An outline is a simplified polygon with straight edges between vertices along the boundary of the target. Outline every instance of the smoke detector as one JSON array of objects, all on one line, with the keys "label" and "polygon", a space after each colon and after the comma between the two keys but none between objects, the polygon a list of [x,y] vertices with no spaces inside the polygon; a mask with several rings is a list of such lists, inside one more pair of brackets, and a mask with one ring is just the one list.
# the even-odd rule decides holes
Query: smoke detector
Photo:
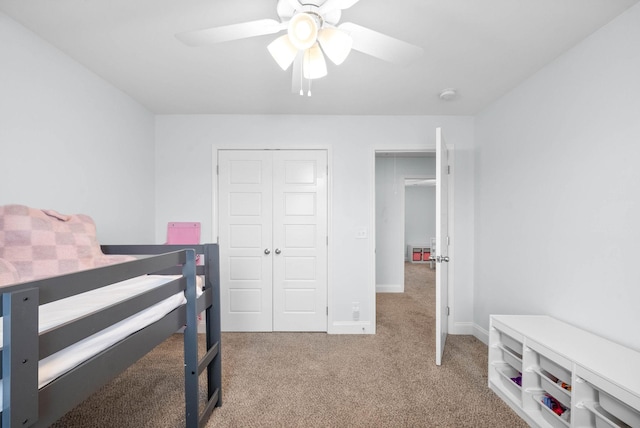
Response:
[{"label": "smoke detector", "polygon": [[452,100],[456,97],[457,93],[456,89],[451,88],[447,88],[442,90],[439,95],[439,98],[444,101],[448,101]]}]

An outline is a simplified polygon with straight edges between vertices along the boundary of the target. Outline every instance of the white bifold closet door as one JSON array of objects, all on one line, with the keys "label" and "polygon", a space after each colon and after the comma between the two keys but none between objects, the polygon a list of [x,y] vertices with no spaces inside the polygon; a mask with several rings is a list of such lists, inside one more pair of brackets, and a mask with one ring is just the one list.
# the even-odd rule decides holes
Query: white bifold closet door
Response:
[{"label": "white bifold closet door", "polygon": [[325,150],[219,150],[218,155],[218,211],[219,228],[222,325],[222,331],[327,331],[327,156]]}]

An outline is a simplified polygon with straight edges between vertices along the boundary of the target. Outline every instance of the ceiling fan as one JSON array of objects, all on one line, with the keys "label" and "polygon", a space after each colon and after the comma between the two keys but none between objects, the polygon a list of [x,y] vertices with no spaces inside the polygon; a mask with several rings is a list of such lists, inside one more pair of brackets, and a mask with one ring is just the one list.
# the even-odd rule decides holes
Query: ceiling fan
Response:
[{"label": "ceiling fan", "polygon": [[203,46],[258,36],[273,34],[286,30],[285,34],[272,41],[267,48],[274,59],[282,69],[286,70],[293,65],[293,92],[303,94],[303,81],[307,82],[309,89],[311,80],[327,76],[325,56],[338,66],[346,59],[352,49],[389,62],[406,63],[423,54],[422,48],[350,22],[339,23],[342,11],[356,4],[360,0],[278,0],[276,10],[279,20],[265,19],[181,33],[175,35],[179,40],[190,46]]}]

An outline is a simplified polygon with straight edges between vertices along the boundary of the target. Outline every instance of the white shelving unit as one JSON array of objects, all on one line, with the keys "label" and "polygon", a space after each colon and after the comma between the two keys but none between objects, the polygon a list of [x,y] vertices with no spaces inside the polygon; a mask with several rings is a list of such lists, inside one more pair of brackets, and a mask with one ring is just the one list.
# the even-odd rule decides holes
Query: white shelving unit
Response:
[{"label": "white shelving unit", "polygon": [[413,263],[428,263],[430,258],[431,250],[428,245],[418,245],[410,244],[407,249],[409,261]]},{"label": "white shelving unit", "polygon": [[[640,353],[550,317],[546,316],[492,315],[490,321],[488,371],[489,387],[531,426],[563,428],[582,427],[640,427]],[[554,411],[546,403],[550,403]]]}]

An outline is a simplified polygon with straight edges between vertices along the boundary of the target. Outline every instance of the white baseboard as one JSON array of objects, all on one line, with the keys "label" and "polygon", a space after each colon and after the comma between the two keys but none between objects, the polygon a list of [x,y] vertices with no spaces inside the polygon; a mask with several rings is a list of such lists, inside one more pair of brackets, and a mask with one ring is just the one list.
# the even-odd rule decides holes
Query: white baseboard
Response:
[{"label": "white baseboard", "polygon": [[469,322],[455,322],[451,328],[449,332],[449,334],[456,335],[473,335],[474,333],[473,323]]},{"label": "white baseboard", "polygon": [[404,291],[404,284],[397,284],[399,285],[391,284],[379,284],[381,285],[376,285],[376,293],[403,293]]},{"label": "white baseboard", "polygon": [[489,340],[489,332],[480,326],[474,323],[473,327],[474,329],[473,334],[477,339],[481,341],[486,345],[488,346]]},{"label": "white baseboard", "polygon": [[328,334],[375,334],[375,330],[369,321],[341,321],[339,322],[334,322],[329,328]]}]

